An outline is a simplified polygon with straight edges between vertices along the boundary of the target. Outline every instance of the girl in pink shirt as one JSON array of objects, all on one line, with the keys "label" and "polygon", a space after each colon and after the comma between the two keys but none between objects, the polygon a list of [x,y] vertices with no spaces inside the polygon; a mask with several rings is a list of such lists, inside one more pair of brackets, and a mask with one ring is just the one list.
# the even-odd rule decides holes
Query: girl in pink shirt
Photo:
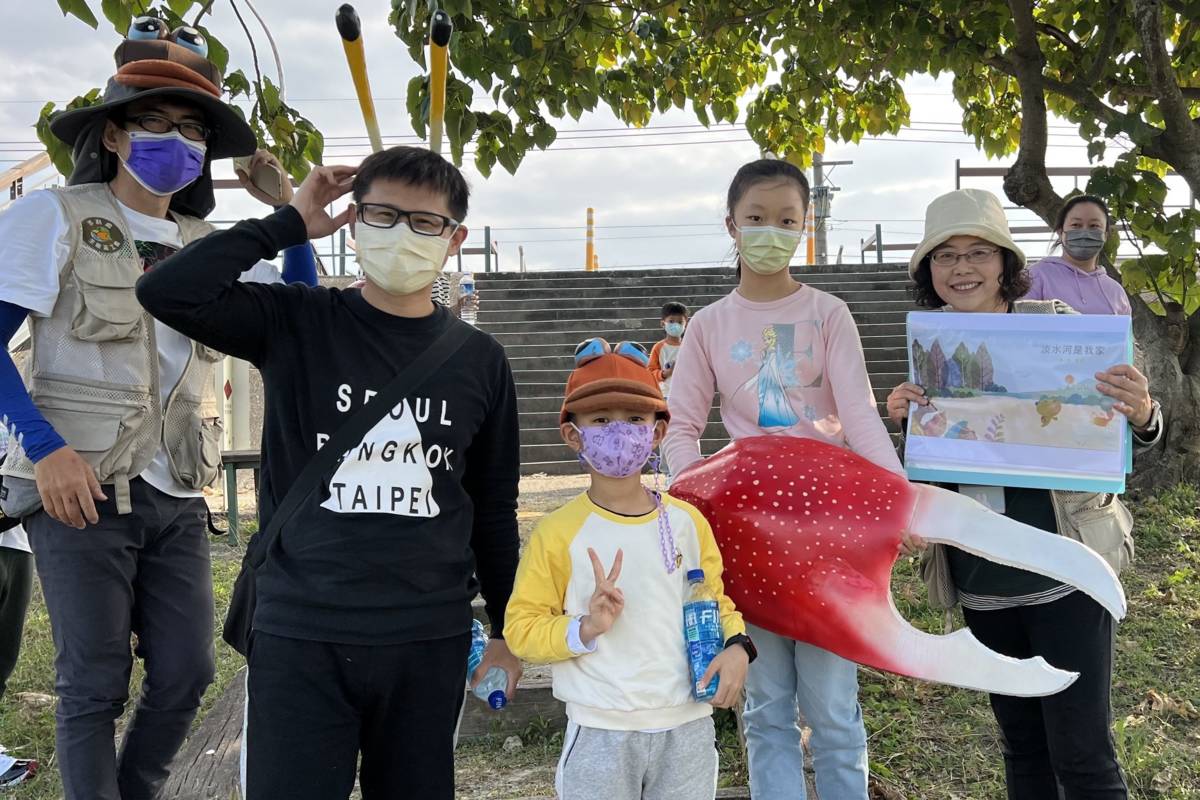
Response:
[{"label": "girl in pink shirt", "polygon": [[[716,391],[721,395],[721,419],[733,439],[768,434],[816,438],[849,449],[898,474],[902,468],[877,410],[856,326],[844,301],[793,280],[787,268],[800,242],[809,199],[809,184],[800,169],[784,161],[763,159],[742,166],[729,188],[727,227],[737,247],[739,284],[733,292],[694,315],[676,362],[669,404],[672,420],[663,446],[672,475],[701,459],[699,445]],[[811,645],[784,638],[750,625],[760,658],[747,675],[745,725],[754,800],[803,799],[805,782],[797,706],[813,731],[811,741],[819,795],[844,800],[867,799],[866,737],[857,697],[857,668],[853,663]]]}]

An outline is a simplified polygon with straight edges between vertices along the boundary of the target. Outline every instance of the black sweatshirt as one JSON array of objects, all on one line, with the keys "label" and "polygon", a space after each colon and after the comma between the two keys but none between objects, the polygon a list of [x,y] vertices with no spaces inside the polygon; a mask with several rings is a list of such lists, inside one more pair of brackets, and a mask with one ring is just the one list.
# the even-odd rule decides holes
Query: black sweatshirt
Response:
[{"label": "black sweatshirt", "polygon": [[[347,455],[282,529],[277,545],[257,572],[255,628],[278,636],[350,644],[394,644],[455,636],[470,630],[470,599],[481,587],[495,636],[500,632],[516,569],[519,544],[516,518],[519,460],[519,431],[514,381],[503,349],[493,338],[474,329],[463,348]],[[190,244],[142,277],[136,295],[150,314],[188,337],[259,367],[264,384],[265,403],[259,519],[262,529],[318,446],[450,325],[465,325],[440,307],[425,319],[400,318],[372,307],[358,291],[238,282],[241,272],[307,238],[304,223],[294,208],[287,207],[264,220],[247,220]]]}]

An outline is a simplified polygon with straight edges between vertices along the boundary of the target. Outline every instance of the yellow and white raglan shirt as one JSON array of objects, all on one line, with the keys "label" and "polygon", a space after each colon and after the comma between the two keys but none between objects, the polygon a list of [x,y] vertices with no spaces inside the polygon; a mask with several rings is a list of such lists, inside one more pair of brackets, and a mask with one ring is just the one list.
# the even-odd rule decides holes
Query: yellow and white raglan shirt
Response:
[{"label": "yellow and white raglan shirt", "polygon": [[[689,593],[687,570],[703,568],[707,585],[719,601],[724,638],[745,633],[744,621],[722,589],[722,560],[709,524],[693,506],[669,496],[661,498],[675,540],[674,571],[667,571],[660,541],[658,510],[636,518],[619,515],[598,506],[584,493],[543,519],[536,528],[519,565],[515,585],[506,611],[504,635],[511,652],[528,662],[552,663],[554,696],[565,703],[568,716],[576,725],[611,730],[647,731],[671,729],[711,714],[712,706],[693,700],[681,611]],[[596,581],[587,548],[594,549],[607,570],[611,567],[618,549],[623,551],[623,566],[615,584],[624,593],[625,607],[610,631],[598,637],[589,650],[579,641],[579,619],[586,614]]]}]

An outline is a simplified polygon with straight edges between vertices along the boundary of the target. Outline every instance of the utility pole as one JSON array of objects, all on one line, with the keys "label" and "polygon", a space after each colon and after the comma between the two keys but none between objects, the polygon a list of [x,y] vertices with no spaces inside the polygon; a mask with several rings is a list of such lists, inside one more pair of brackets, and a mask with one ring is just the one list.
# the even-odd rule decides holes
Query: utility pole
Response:
[{"label": "utility pole", "polygon": [[815,263],[821,265],[828,263],[827,228],[827,220],[831,215],[831,201],[833,193],[840,190],[840,186],[826,185],[825,167],[853,164],[853,161],[841,161],[825,162],[821,153],[813,152],[813,173],[812,202],[814,217]]},{"label": "utility pole", "polygon": [[828,189],[824,185],[824,172],[823,157],[820,152],[814,152],[813,157],[813,190],[815,237],[815,254],[816,264],[823,265],[827,263],[827,235],[825,217],[821,213],[822,203],[828,208]]}]

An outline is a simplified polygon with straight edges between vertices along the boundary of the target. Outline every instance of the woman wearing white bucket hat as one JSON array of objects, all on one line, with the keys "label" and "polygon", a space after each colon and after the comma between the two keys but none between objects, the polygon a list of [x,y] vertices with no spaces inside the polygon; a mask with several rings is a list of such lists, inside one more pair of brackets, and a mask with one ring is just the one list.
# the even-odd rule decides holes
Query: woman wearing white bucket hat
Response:
[{"label": "woman wearing white bucket hat", "polygon": [[[1109,613],[1081,592],[1041,576],[989,562],[953,548],[933,546],[922,554],[922,575],[929,588],[931,604],[948,609],[961,603],[968,628],[984,645],[1013,658],[1041,656],[1056,667],[1080,673],[1070,688],[1049,697],[1023,698],[993,695],[990,701],[1001,731],[1009,800],[1125,800],[1129,795],[1110,734],[1110,690],[1115,624]],[[1030,288],[1024,257],[1012,239],[1002,206],[994,195],[978,189],[963,189],[937,197],[926,210],[925,237],[909,261],[915,298],[922,307],[972,313],[1076,313],[1058,301],[1019,301]],[[1097,550],[1118,572],[1132,556],[1131,517],[1116,495],[1002,487],[972,487],[993,509],[1018,521],[1079,540]],[[1160,415],[1150,398],[1146,378],[1132,365],[1118,365],[1096,376],[1098,388],[1133,425],[1135,447],[1152,447],[1161,437]],[[901,424],[912,406],[930,408],[922,388],[906,382],[892,391],[887,402],[889,417]]]}]

